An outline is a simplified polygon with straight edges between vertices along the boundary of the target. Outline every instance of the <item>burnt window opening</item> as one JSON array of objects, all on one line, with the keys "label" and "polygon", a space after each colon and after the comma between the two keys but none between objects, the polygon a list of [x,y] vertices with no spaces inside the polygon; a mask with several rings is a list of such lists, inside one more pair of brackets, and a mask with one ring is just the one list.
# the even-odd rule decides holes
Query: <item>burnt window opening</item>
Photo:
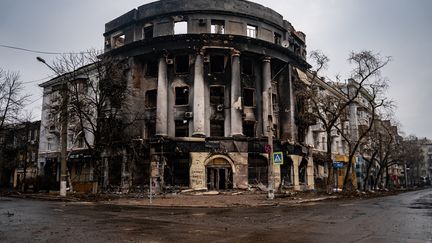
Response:
[{"label": "burnt window opening", "polygon": [[84,138],[81,134],[79,137],[78,135],[77,142],[77,148],[84,148],[85,143]]},{"label": "burnt window opening", "polygon": [[143,29],[143,39],[149,39],[153,38],[153,35],[154,29],[153,25],[147,25],[149,26],[145,26]]},{"label": "burnt window opening", "polygon": [[158,65],[157,61],[148,61],[146,67],[146,71],[145,75],[149,77],[157,77],[158,73]]},{"label": "burnt window opening", "polygon": [[247,36],[253,38],[257,38],[257,26],[249,25],[247,25]]},{"label": "burnt window opening", "polygon": [[225,21],[223,20],[211,20],[211,33],[214,34],[225,34]]},{"label": "burnt window opening", "polygon": [[188,120],[179,120],[175,121],[175,137],[189,137],[189,124]]},{"label": "burnt window opening", "polygon": [[255,137],[255,123],[253,122],[243,122],[243,134],[247,137]]},{"label": "burnt window opening", "polygon": [[183,34],[187,34],[187,21],[182,21],[178,22],[175,22],[174,25],[174,34],[176,35]]},{"label": "burnt window opening", "polygon": [[255,107],[256,104],[255,99],[255,90],[250,88],[244,88],[243,92],[244,92],[243,96],[244,102],[244,106],[251,107]]},{"label": "burnt window opening", "polygon": [[189,185],[189,177],[190,179],[189,173],[190,165],[188,156],[181,155],[174,158],[167,159],[164,170],[164,181],[166,185],[175,186],[184,186],[188,187]]},{"label": "burnt window opening", "polygon": [[224,105],[225,90],[224,86],[211,86],[210,89],[210,104],[218,106],[219,105]]},{"label": "burnt window opening", "polygon": [[210,71],[213,73],[223,73],[225,70],[225,56],[221,55],[214,55],[210,56]]},{"label": "burnt window opening", "polygon": [[210,123],[210,136],[215,137],[224,137],[225,133],[224,132],[225,127],[224,124],[224,120],[211,120]]},{"label": "burnt window opening", "polygon": [[184,73],[188,73],[189,71],[189,55],[180,55],[175,57],[175,72],[178,74]]},{"label": "burnt window opening", "polygon": [[183,87],[176,87],[175,90],[175,105],[188,105],[189,103],[189,87],[185,86]]},{"label": "burnt window opening", "polygon": [[146,123],[146,138],[151,138],[155,136],[156,134],[156,123],[154,122],[150,122]]},{"label": "burnt window opening", "polygon": [[151,90],[149,90],[146,92],[145,99],[145,108],[150,109],[156,108],[157,104],[157,90],[155,89]]},{"label": "burnt window opening", "polygon": [[279,107],[277,97],[277,95],[273,93],[272,96],[273,111],[275,112],[279,112]]},{"label": "burnt window opening", "polygon": [[280,45],[281,45],[282,41],[282,36],[280,34],[276,33],[274,33],[274,43]]},{"label": "burnt window opening", "polygon": [[121,33],[121,34],[114,35],[112,38],[112,42],[111,46],[114,48],[118,48],[119,47],[124,46],[125,42],[125,34]]},{"label": "burnt window opening", "polygon": [[251,155],[251,153],[248,157],[248,183],[251,185],[255,185],[261,183],[265,185],[269,184],[268,183],[268,164],[267,159],[264,158],[256,155]]},{"label": "burnt window opening", "polygon": [[253,74],[253,63],[251,59],[246,58],[242,60],[241,66],[242,72],[243,74],[252,76]]}]

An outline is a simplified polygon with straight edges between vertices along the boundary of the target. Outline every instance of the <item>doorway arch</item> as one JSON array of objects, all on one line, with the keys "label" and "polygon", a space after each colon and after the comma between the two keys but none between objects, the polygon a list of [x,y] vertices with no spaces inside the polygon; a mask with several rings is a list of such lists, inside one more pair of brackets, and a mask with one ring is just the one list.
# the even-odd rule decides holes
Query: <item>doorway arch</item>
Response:
[{"label": "doorway arch", "polygon": [[221,155],[213,156],[206,160],[205,164],[206,174],[206,178],[207,188],[210,190],[223,190],[232,189],[234,185],[233,180],[233,173],[235,173],[235,167],[232,161],[227,156]]}]

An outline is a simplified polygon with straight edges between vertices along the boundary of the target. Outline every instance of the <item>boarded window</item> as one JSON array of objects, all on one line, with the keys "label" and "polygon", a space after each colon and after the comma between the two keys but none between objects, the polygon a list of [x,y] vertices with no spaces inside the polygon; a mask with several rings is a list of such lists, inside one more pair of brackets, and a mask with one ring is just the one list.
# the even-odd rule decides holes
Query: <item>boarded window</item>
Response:
[{"label": "boarded window", "polygon": [[247,25],[247,36],[252,38],[256,38],[257,36],[257,27],[252,25]]},{"label": "boarded window", "polygon": [[225,70],[225,57],[222,55],[213,55],[211,56],[210,57],[210,68],[211,72],[216,73],[223,73]]},{"label": "boarded window", "polygon": [[211,86],[210,89],[210,104],[213,105],[224,105],[224,97],[225,96],[224,89],[226,89],[222,86]]},{"label": "boarded window", "polygon": [[146,71],[145,75],[151,77],[157,77],[158,73],[158,65],[157,61],[148,61],[146,67]]},{"label": "boarded window", "polygon": [[211,23],[211,33],[214,34],[225,34],[225,21],[221,20],[212,20]]},{"label": "boarded window", "polygon": [[183,55],[179,56],[176,56],[175,59],[175,72],[178,73],[188,73],[189,71],[189,55]]},{"label": "boarded window", "polygon": [[181,21],[179,22],[175,22],[174,25],[174,34],[176,35],[183,34],[187,34],[187,22],[185,21]]},{"label": "boarded window", "polygon": [[189,87],[185,86],[186,87],[176,87],[175,90],[176,97],[175,98],[175,105],[188,105],[189,101]]},{"label": "boarded window", "polygon": [[253,75],[253,63],[251,59],[246,58],[242,60],[242,64],[241,65],[242,69],[242,73],[246,75]]},{"label": "boarded window", "polygon": [[250,88],[245,88],[244,91],[244,95],[243,93],[244,99],[244,106],[253,107],[255,106],[255,90]]},{"label": "boarded window", "polygon": [[224,137],[224,120],[211,120],[210,123],[210,135],[213,137]]},{"label": "boarded window", "polygon": [[255,137],[255,123],[253,122],[243,122],[243,132],[246,137]]},{"label": "boarded window", "polygon": [[152,108],[156,108],[157,102],[157,90],[155,89],[151,90],[149,90],[146,92],[145,99],[145,108],[152,109]]},{"label": "boarded window", "polygon": [[143,39],[149,39],[153,38],[153,34],[154,30],[153,25],[147,25],[149,26],[145,26],[143,29]]},{"label": "boarded window", "polygon": [[175,121],[175,137],[189,137],[189,124],[188,120],[179,120]]}]

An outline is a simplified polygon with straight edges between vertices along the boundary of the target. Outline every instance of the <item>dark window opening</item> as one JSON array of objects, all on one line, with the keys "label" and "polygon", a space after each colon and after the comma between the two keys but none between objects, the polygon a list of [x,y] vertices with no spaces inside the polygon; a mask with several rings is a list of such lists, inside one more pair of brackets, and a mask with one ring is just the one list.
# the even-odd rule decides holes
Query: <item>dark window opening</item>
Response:
[{"label": "dark window opening", "polygon": [[255,137],[255,123],[251,122],[243,122],[243,134],[247,137]]},{"label": "dark window opening", "polygon": [[153,25],[150,25],[143,28],[143,38],[145,39],[149,39],[153,38],[153,32],[154,30]]},{"label": "dark window opening", "polygon": [[176,94],[175,101],[175,105],[188,105],[189,103],[189,87],[176,87],[175,90],[175,96]]},{"label": "dark window opening", "polygon": [[157,77],[158,73],[158,65],[157,61],[150,61],[148,62],[147,63],[146,72],[146,76],[153,77]]},{"label": "dark window opening", "polygon": [[265,185],[267,185],[268,181],[268,163],[266,159],[252,155],[250,155],[248,159],[248,182],[249,184],[254,185],[261,183]]},{"label": "dark window opening", "polygon": [[156,108],[157,102],[157,90],[155,89],[153,90],[149,90],[146,92],[145,99],[145,108],[151,109],[152,108]]},{"label": "dark window opening", "polygon": [[281,45],[282,39],[281,35],[277,33],[274,33],[274,43],[280,45]]},{"label": "dark window opening", "polygon": [[252,60],[248,59],[243,59],[242,62],[242,73],[246,75],[253,75],[253,64]]},{"label": "dark window opening", "polygon": [[175,186],[181,186],[188,187],[189,185],[189,166],[189,158],[187,157],[182,156],[181,158],[175,157],[177,158],[172,158],[168,159],[164,169],[164,180],[166,184],[166,185]]},{"label": "dark window opening", "polygon": [[225,127],[224,124],[224,120],[211,120],[210,123],[210,135],[213,137],[224,137],[224,131]]},{"label": "dark window opening", "polygon": [[179,120],[175,121],[175,137],[189,137],[189,124],[188,120]]},{"label": "dark window opening", "polygon": [[276,94],[272,94],[272,100],[273,108],[274,112],[279,112],[279,107],[278,103],[277,96]]},{"label": "dark window opening", "polygon": [[222,86],[214,86],[210,87],[210,104],[213,105],[224,105],[224,95],[225,97],[224,89],[226,89]]},{"label": "dark window opening", "polygon": [[151,138],[155,136],[156,134],[156,123],[154,122],[148,122],[146,125],[146,134],[147,138]]},{"label": "dark window opening", "polygon": [[293,169],[293,164],[292,160],[288,157],[285,157],[284,155],[284,162],[281,166],[280,164],[281,176],[281,184],[285,186],[292,185],[293,181],[292,179]]},{"label": "dark window opening", "polygon": [[188,73],[189,71],[189,56],[187,55],[182,55],[180,56],[176,56],[175,59],[175,72],[178,73]]},{"label": "dark window opening", "polygon": [[214,34],[224,34],[225,32],[225,21],[221,20],[212,20],[211,23],[211,33]]},{"label": "dark window opening", "polygon": [[244,106],[253,107],[255,106],[255,91],[254,89],[246,88],[245,87],[243,96],[244,100]]},{"label": "dark window opening", "polygon": [[210,56],[210,69],[212,73],[223,73],[225,70],[225,57],[222,55],[212,55],[214,56]]}]

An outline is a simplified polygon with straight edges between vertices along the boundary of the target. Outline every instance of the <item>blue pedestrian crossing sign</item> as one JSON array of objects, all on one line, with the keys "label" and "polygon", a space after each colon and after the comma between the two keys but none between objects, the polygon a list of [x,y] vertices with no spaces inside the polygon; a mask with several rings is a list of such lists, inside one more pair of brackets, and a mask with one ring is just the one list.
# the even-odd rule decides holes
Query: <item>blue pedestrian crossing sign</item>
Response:
[{"label": "blue pedestrian crossing sign", "polygon": [[283,163],[283,152],[274,152],[273,155],[273,163],[278,165],[282,165]]}]

